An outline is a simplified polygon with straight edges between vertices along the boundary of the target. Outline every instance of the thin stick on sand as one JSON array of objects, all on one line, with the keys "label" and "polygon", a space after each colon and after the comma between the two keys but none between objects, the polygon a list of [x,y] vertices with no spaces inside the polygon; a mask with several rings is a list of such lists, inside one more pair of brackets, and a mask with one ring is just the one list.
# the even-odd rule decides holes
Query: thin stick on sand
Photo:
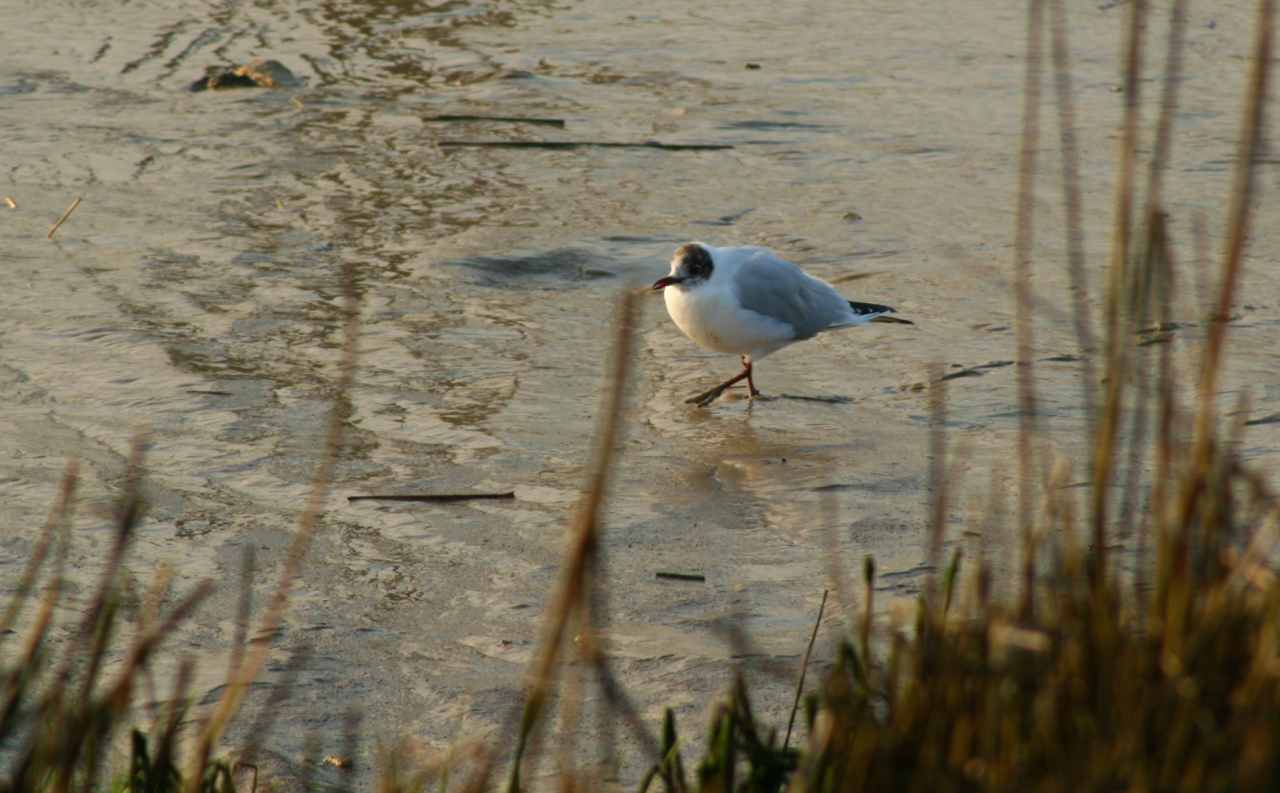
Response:
[{"label": "thin stick on sand", "polygon": [[82,196],[77,196],[60,218],[53,224],[47,235],[47,239],[52,240],[54,235],[63,223],[66,222],[73,212],[77,209],[81,202]]},{"label": "thin stick on sand", "polygon": [[372,500],[411,502],[454,502],[470,500],[484,500],[515,499],[515,491],[507,491],[505,492],[457,493],[441,494],[385,494],[355,495],[347,497],[349,502]]},{"label": "thin stick on sand", "polygon": [[686,573],[666,571],[657,571],[655,574],[656,578],[663,579],[685,581],[704,582],[706,579],[704,574],[696,573]]},{"label": "thin stick on sand", "polygon": [[804,683],[811,654],[822,619],[828,596],[828,590],[824,589],[818,615],[802,661],[802,667],[784,741],[784,749],[788,747],[797,710],[803,693]]}]

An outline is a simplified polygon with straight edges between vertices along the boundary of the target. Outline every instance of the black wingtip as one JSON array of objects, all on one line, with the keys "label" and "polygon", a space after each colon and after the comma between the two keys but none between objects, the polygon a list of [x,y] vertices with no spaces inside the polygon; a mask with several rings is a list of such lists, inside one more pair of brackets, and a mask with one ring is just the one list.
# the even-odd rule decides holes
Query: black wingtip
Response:
[{"label": "black wingtip", "polygon": [[856,315],[895,313],[895,309],[889,306],[851,301],[848,302]]},{"label": "black wingtip", "polygon": [[871,318],[870,322],[915,325],[912,321],[886,315],[896,313],[895,308],[884,305],[848,301],[855,314],[860,316],[871,315],[878,315]]}]

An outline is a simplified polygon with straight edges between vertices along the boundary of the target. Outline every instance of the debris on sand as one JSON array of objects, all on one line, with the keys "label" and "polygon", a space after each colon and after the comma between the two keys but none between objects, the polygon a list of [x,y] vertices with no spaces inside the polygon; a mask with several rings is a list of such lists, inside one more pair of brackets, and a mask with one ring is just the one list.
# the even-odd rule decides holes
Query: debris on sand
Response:
[{"label": "debris on sand", "polygon": [[206,74],[188,87],[191,92],[244,87],[289,88],[301,85],[301,81],[286,67],[277,60],[260,58],[238,67],[215,66],[206,67]]}]

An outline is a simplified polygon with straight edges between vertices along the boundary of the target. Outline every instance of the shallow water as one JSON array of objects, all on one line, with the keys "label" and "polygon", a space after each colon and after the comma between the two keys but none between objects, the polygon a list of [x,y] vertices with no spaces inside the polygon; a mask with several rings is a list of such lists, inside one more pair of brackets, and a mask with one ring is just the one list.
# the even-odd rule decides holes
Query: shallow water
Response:
[{"label": "shallow water", "polygon": [[[2,583],[11,590],[68,457],[82,458],[84,483],[73,554],[85,593],[109,537],[107,508],[120,487],[130,436],[149,430],[148,512],[129,566],[142,590],[159,564],[173,567],[180,589],[210,575],[226,584],[169,647],[201,657],[200,695],[218,685],[232,636],[240,553],[257,548],[257,603],[268,593],[312,474],[339,360],[339,264],[356,262],[363,302],[361,360],[347,449],[321,533],[246,726],[299,648],[310,647],[267,748],[298,759],[310,733],[324,755],[339,750],[347,711],[364,713],[356,784],[369,785],[376,741],[407,735],[434,749],[494,729],[517,698],[591,444],[616,294],[663,275],[672,249],[686,241],[768,244],[856,298],[895,305],[916,327],[874,326],[788,348],[758,367],[758,386],[778,399],[688,409],[682,400],[735,372],[735,360],[699,351],[669,323],[658,299],[646,300],[622,458],[607,511],[611,641],[619,675],[656,729],[664,706],[674,705],[687,736],[701,735],[710,694],[724,688],[735,665],[797,664],[826,581],[828,537],[834,534],[851,569],[868,553],[878,558],[884,617],[923,585],[928,482],[926,365],[937,360],[955,371],[1014,358],[1010,288],[1024,23],[1021,5],[944,9],[918,1],[871,9],[818,1],[717,12],[681,4],[385,2],[316,6],[265,1],[249,4],[13,5],[0,63],[0,129],[4,129],[5,261],[0,271]],[[1197,298],[1192,219],[1205,212],[1211,251],[1220,250],[1252,11],[1233,1],[1193,12],[1167,202],[1184,266],[1181,318],[1192,319]],[[1042,360],[1076,353],[1066,286],[1056,121],[1046,105],[1036,200],[1037,371],[1049,441],[1081,474],[1079,362]],[[1071,10],[1092,295],[1108,253],[1122,8]],[[964,544],[969,502],[1014,490],[1015,367],[994,365],[948,382],[950,442],[965,453],[950,542]],[[1248,390],[1257,418],[1278,412],[1276,213],[1267,201],[1258,207],[1223,401]],[[307,81],[294,91],[185,92],[206,65],[241,63],[258,56],[277,57]],[[446,142],[533,140],[732,144],[730,150],[464,148]],[[514,489],[515,501],[436,505],[347,502],[348,494]],[[1265,471],[1278,460],[1280,423],[1251,427],[1247,456]],[[792,682],[759,672],[762,714],[785,721]],[[554,117],[566,126],[427,120],[441,114]],[[738,660],[723,627],[739,619],[756,646]],[[1152,55],[1143,96],[1152,119],[1162,56]],[[1193,325],[1174,333],[1181,361],[1199,348]],[[50,242],[47,228],[77,194],[84,202]],[[655,571],[702,572],[705,584],[655,579]],[[624,780],[644,770],[628,743]],[[1016,553],[1000,535],[989,541],[998,560]],[[823,632],[824,648],[840,630],[838,607]],[[1261,168],[1264,195],[1279,173],[1270,161]]]}]

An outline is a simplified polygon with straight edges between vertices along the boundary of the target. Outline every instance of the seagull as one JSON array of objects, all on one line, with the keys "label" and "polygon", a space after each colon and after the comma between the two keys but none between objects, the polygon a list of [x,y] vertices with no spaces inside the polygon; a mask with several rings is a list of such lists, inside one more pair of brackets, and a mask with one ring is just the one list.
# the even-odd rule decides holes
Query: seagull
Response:
[{"label": "seagull", "polygon": [[812,276],[764,247],[715,247],[698,241],[680,246],[672,257],[670,274],[654,282],[652,289],[663,292],[668,314],[680,330],[695,343],[713,351],[740,354],[743,371],[719,385],[685,401],[705,408],[732,386],[746,378],[751,398],[761,396],[753,381],[753,363],[795,342],[809,339],[822,332],[866,324],[873,321],[913,324],[909,321],[887,316],[896,310],[888,306],[847,300],[830,284]]}]

